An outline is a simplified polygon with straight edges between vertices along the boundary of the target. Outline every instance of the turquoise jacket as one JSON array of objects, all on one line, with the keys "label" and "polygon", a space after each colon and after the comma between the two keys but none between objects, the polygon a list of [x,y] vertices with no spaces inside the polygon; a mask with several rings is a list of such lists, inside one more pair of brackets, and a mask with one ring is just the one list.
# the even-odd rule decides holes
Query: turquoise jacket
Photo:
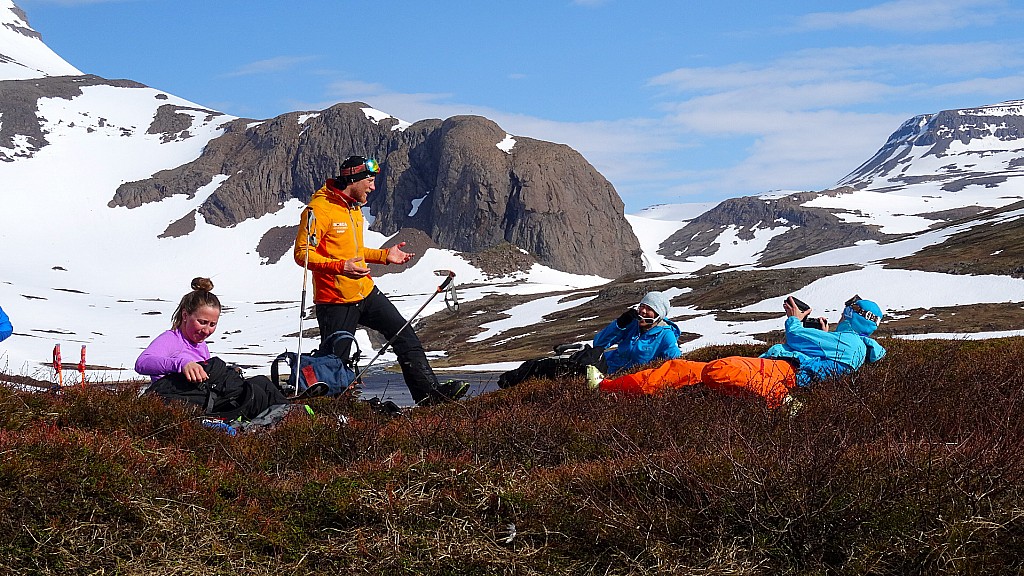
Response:
[{"label": "turquoise jacket", "polygon": [[662,319],[659,323],[645,332],[640,331],[638,322],[634,320],[625,328],[619,328],[615,320],[594,337],[594,346],[607,348],[617,345],[615,349],[605,352],[603,356],[607,365],[609,374],[643,365],[656,359],[663,360],[678,358],[682,355],[677,343],[680,333],[678,326],[670,320]]},{"label": "turquoise jacket", "polygon": [[797,361],[797,385],[808,386],[812,383],[851,372],[861,367],[865,361],[875,362],[883,358],[886,352],[880,344],[868,336],[859,334],[845,322],[840,322],[835,332],[827,332],[822,330],[804,327],[799,319],[791,316],[787,318],[785,326],[785,343],[773,345],[760,357],[765,358],[788,359]]}]

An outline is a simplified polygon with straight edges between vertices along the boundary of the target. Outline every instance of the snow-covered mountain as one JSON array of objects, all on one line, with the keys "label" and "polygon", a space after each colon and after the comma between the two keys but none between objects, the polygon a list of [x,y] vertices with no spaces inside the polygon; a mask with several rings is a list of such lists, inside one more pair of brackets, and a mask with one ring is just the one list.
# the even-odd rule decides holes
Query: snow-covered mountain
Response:
[{"label": "snow-covered mountain", "polygon": [[[455,270],[463,309],[452,317],[439,297],[425,310],[424,337],[426,346],[451,353],[454,364],[489,362],[491,368],[506,368],[556,341],[582,340],[648,288],[666,289],[673,298],[672,316],[691,337],[687,349],[711,343],[753,342],[780,326],[782,294],[794,293],[832,316],[838,303],[855,292],[876,298],[889,313],[888,333],[972,333],[989,336],[1013,333],[1024,298],[1024,248],[1021,244],[1022,167],[1020,102],[919,117],[902,126],[874,157],[828,191],[779,192],[710,205],[656,206],[626,217],[638,239],[647,274],[613,279],[565,272],[534,263],[536,255],[522,254],[525,263],[503,268],[426,242],[411,267],[380,275],[376,281],[408,316],[432,295],[438,268]],[[11,0],[0,0],[0,297],[0,304],[11,316],[16,334],[0,345],[0,370],[49,379],[48,361],[54,344],[61,343],[65,358],[77,363],[79,347],[85,346],[93,378],[135,377],[131,368],[140,350],[170,323],[169,316],[193,276],[209,276],[226,307],[219,329],[209,344],[214,353],[244,365],[264,367],[280,352],[297,347],[303,273],[286,252],[303,201],[289,195],[228,225],[205,217],[235,170],[213,175],[181,167],[210,164],[210,144],[230,131],[286,123],[294,133],[309,129],[319,113],[295,113],[265,124],[237,119],[155,88],[83,75],[46,47]],[[397,128],[409,125],[366,105],[357,120]],[[955,307],[982,306],[994,321],[968,326]],[[387,205],[398,217],[416,218],[417,210]],[[384,245],[391,237],[370,230],[366,242]],[[516,260],[523,250],[515,248],[490,259]],[[359,332],[362,349],[373,348],[367,335]],[[317,341],[306,337],[301,349],[310,350]],[[542,344],[516,347],[532,339]]]},{"label": "snow-covered mountain", "polygon": [[[704,265],[770,265],[812,257],[814,253],[869,244],[884,244],[898,241],[910,234],[920,234],[932,230],[988,226],[991,211],[1024,201],[1024,101],[1013,101],[971,109],[946,111],[916,117],[903,124],[873,157],[840,181],[833,189],[817,192],[778,193],[731,199],[698,217],[666,238],[658,252],[665,258],[689,263],[681,268],[693,271]],[[889,248],[876,251],[878,259],[888,257]],[[1011,213],[1000,218],[1016,219]]]},{"label": "snow-covered mountain", "polygon": [[0,0],[0,65],[0,79],[30,79],[50,76],[81,75],[82,73],[51,50],[42,42],[40,34],[30,27],[25,13],[10,0]]}]

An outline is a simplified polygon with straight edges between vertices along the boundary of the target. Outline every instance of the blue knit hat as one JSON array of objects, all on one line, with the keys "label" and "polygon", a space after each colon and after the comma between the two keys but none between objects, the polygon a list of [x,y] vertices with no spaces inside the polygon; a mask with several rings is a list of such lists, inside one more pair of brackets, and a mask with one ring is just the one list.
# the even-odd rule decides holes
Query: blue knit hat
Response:
[{"label": "blue knit hat", "polygon": [[875,302],[859,298],[857,295],[846,302],[843,312],[842,319],[835,330],[853,332],[865,336],[871,335],[876,330],[884,315],[883,310]]},{"label": "blue knit hat", "polygon": [[651,291],[646,294],[640,302],[641,305],[645,305],[651,308],[658,315],[659,319],[664,319],[668,314],[670,307],[669,299],[664,293],[656,291]]}]

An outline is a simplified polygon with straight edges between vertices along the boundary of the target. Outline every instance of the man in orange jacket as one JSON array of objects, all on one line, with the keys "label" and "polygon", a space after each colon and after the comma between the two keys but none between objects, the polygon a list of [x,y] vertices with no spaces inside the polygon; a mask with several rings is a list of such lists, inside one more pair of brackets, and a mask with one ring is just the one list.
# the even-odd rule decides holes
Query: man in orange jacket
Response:
[{"label": "man in orange jacket", "polygon": [[[322,347],[329,336],[342,330],[354,333],[358,324],[379,332],[388,340],[394,339],[392,345],[413,400],[419,405],[434,404],[458,399],[468,391],[468,384],[455,380],[440,385],[426,358],[421,343],[411,326],[402,329],[406,322],[390,300],[375,286],[367,264],[403,264],[412,259],[414,254],[403,251],[404,241],[384,249],[366,247],[363,242],[364,220],[361,208],[375,189],[375,178],[381,169],[376,161],[359,156],[351,156],[343,162],[338,176],[328,180],[313,196],[307,208],[303,211],[293,254],[297,264],[305,266],[308,250],[308,268],[313,274],[314,300]],[[330,351],[341,357],[347,357],[351,340],[345,340],[338,345],[341,349]],[[310,237],[316,238],[315,247],[310,245]]]}]

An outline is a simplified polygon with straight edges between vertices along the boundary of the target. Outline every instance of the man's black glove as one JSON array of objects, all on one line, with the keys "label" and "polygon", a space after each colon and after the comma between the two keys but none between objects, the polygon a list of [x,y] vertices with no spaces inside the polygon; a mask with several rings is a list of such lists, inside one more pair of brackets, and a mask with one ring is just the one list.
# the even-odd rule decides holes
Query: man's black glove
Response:
[{"label": "man's black glove", "polygon": [[621,329],[628,327],[634,321],[639,318],[639,314],[634,308],[629,308],[619,316],[616,321],[617,326]]}]

